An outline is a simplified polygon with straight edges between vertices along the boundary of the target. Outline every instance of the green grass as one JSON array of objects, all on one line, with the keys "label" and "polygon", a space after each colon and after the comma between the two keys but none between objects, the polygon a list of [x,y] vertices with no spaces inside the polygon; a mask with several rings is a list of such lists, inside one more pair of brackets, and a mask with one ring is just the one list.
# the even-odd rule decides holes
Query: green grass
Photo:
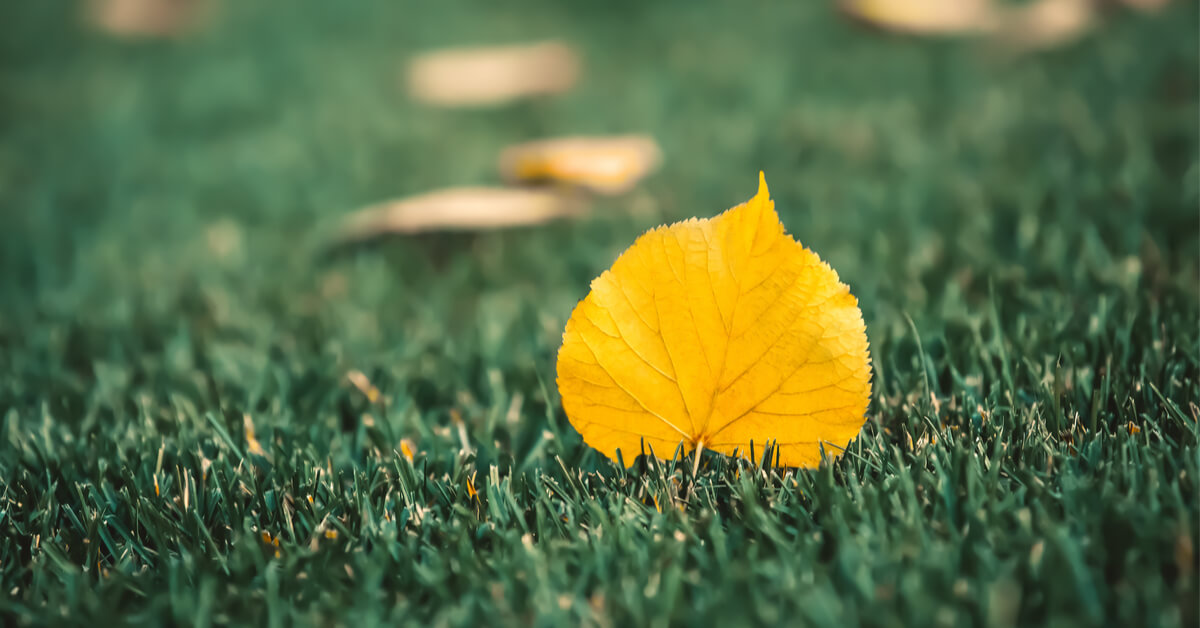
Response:
[{"label": "green grass", "polygon": [[[187,41],[120,43],[81,30],[70,2],[44,0],[0,8],[0,617],[5,625],[111,623],[408,625],[559,624],[1196,625],[1200,382],[1200,166],[1196,3],[1176,2],[1159,18],[1118,11],[1090,39],[1029,59],[1003,60],[970,43],[918,42],[867,32],[842,22],[824,3],[479,3],[470,10],[379,2],[229,2],[212,30]],[[554,385],[554,358],[566,318],[589,284],[643,230],[666,221],[714,214],[750,196],[763,168],[788,230],[831,262],[862,302],[876,374],[868,424],[842,460],[813,471],[777,470],[709,455],[694,481],[689,460],[618,469],[582,443],[564,416]],[[508,232],[399,240],[330,257],[320,247],[339,215],[370,202],[452,184],[495,183],[494,157],[505,144],[547,134],[647,131],[663,143],[666,167],[631,196],[600,202],[592,219]],[[563,98],[483,112],[431,111],[406,101],[398,73],[411,53],[439,45],[520,41],[551,36],[576,42],[587,58],[583,84]],[[374,404],[346,381],[348,371],[362,370],[384,395]],[[266,457],[250,453],[242,417],[251,416]],[[418,445],[412,465],[397,453],[402,437]]]}]

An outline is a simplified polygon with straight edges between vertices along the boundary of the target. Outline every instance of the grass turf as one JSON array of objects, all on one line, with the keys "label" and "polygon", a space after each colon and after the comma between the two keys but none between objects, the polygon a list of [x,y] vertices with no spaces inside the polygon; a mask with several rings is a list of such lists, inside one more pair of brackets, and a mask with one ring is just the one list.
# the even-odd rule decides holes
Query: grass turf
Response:
[{"label": "grass turf", "polygon": [[[1091,39],[1057,52],[1006,62],[969,44],[892,39],[845,24],[822,3],[491,3],[415,6],[278,1],[228,4],[212,30],[181,42],[117,43],[79,29],[72,2],[27,2],[0,8],[0,428],[0,612],[6,624],[123,622],[376,625],[766,623],[905,625],[1195,625],[1197,618],[1197,418],[1200,384],[1196,3],[1178,2],[1157,18],[1117,11]],[[618,469],[582,444],[564,417],[553,385],[553,361],[566,317],[593,278],[648,226],[719,211],[752,195],[758,169],[765,169],[788,230],[831,262],[860,298],[872,344],[876,386],[865,431],[839,462],[808,472],[708,456],[694,482],[688,460]],[[668,155],[664,170],[631,196],[601,203],[588,221],[482,235],[420,237],[325,257],[319,244],[338,215],[368,202],[445,185],[494,182],[493,158],[506,143],[555,133],[652,132]],[[404,58],[429,46],[564,36],[586,54],[585,81],[565,97],[486,112],[429,111],[407,102],[397,81]],[[374,402],[346,382],[359,369],[383,395]],[[403,437],[417,445],[411,465],[398,451]]]}]

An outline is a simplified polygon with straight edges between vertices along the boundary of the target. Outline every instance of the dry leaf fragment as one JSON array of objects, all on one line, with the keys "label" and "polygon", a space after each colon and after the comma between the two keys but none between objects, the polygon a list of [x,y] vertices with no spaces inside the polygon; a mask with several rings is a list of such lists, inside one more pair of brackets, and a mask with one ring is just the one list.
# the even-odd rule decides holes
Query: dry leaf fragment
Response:
[{"label": "dry leaf fragment", "polygon": [[563,42],[551,41],[533,44],[491,47],[457,48],[428,53],[417,57],[409,65],[407,78],[408,90],[415,100],[433,105],[448,107],[476,107],[496,105],[526,97],[560,93],[570,89],[578,79],[580,62],[577,54]]},{"label": "dry leaf fragment", "polygon": [[266,457],[266,453],[256,436],[256,430],[250,414],[244,412],[243,423],[248,452],[256,455]]},{"label": "dry leaf fragment", "polygon": [[575,198],[553,191],[506,188],[468,187],[447,189],[380,204],[355,212],[346,218],[340,235],[342,240],[362,240],[385,234],[408,234],[433,231],[452,231],[485,230],[538,224],[554,219],[580,214],[584,209]]},{"label": "dry leaf fragment", "polygon": [[347,374],[347,380],[365,396],[369,402],[374,403],[380,399],[381,394],[377,387],[374,386],[366,375],[357,369],[352,369]]},{"label": "dry leaf fragment", "polygon": [[864,323],[855,298],[830,267],[784,232],[761,173],[759,191],[754,198],[711,219],[692,219],[646,232],[598,278],[568,320],[557,362],[558,385],[568,417],[587,443],[615,461],[619,450],[630,465],[645,445],[659,456],[671,456],[680,444],[686,452],[698,448],[746,455],[772,441],[777,445],[780,465],[810,467],[820,464],[822,444],[835,457],[861,429],[870,393],[871,369]]},{"label": "dry leaf fragment", "polygon": [[478,493],[475,487],[475,480],[477,472],[473,471],[470,476],[466,478],[468,494],[469,499],[473,499],[478,501]]},{"label": "dry leaf fragment", "polygon": [[1060,46],[1079,39],[1096,24],[1096,5],[1094,0],[1037,0],[1027,5],[1009,10],[1001,17],[997,34],[998,43],[1015,52],[1031,52]]},{"label": "dry leaf fragment", "polygon": [[402,455],[409,463],[413,462],[416,449],[414,443],[409,439],[405,438],[400,441],[400,451]]},{"label": "dry leaf fragment", "polygon": [[913,35],[947,35],[976,34],[994,29],[996,20],[995,9],[992,0],[841,0],[838,7],[850,17],[878,28]]},{"label": "dry leaf fragment", "polygon": [[125,37],[166,37],[183,34],[198,28],[210,17],[215,0],[89,0],[87,7],[87,17],[94,27],[110,34]]},{"label": "dry leaf fragment", "polygon": [[507,148],[500,156],[500,171],[505,180],[519,182],[542,181],[557,181],[582,186],[602,194],[618,194],[628,191],[643,178],[655,170],[661,164],[661,151],[653,138],[631,135],[607,137],[566,137],[529,142]]}]

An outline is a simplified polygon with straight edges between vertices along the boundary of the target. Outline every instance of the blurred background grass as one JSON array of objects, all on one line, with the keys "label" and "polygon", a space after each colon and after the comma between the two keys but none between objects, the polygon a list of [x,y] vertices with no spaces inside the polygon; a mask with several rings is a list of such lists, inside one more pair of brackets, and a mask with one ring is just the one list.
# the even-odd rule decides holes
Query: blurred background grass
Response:
[{"label": "blurred background grass", "polygon": [[[73,1],[16,2],[0,9],[0,406],[9,446],[1,452],[4,612],[28,622],[130,613],[143,619],[260,620],[404,617],[453,623],[474,619],[614,622],[705,619],[984,623],[1006,607],[1022,622],[1179,624],[1195,611],[1194,547],[1200,234],[1197,4],[1178,1],[1156,16],[1116,9],[1085,40],[1035,56],[1007,58],[976,42],[913,40],[865,30],[819,2],[433,3],[274,1],[225,3],[208,29],[170,41],[118,41],[85,29]],[[827,259],[861,300],[876,366],[876,396],[858,454],[819,474],[799,474],[801,495],[773,474],[749,488],[722,466],[707,478],[720,509],[693,503],[691,515],[658,512],[652,472],[614,488],[593,478],[581,494],[614,511],[586,514],[589,499],[543,488],[576,477],[554,461],[619,476],[567,427],[553,388],[553,360],[564,322],[590,281],[649,226],[718,212],[749,197],[764,169],[787,230]],[[321,251],[339,217],[362,205],[449,185],[496,183],[495,156],[509,143],[558,134],[631,132],[657,137],[666,158],[661,172],[585,220],[504,232],[403,238],[329,257]],[[580,86],[562,96],[482,111],[437,110],[409,102],[401,80],[406,59],[430,48],[546,39],[571,41],[585,59]],[[208,465],[229,475],[206,487],[214,501],[193,520],[153,493]],[[423,501],[395,488],[408,468],[394,452],[401,437],[414,439],[424,461]],[[906,512],[888,505],[896,481],[947,494]],[[382,408],[366,403],[344,381],[350,369],[363,370],[388,398]],[[1001,476],[979,467],[997,442],[1044,451],[1045,459],[996,454]],[[272,461],[244,456],[243,413],[251,413]],[[982,547],[960,524],[979,508],[1017,519],[988,523]],[[333,557],[306,548],[335,519],[343,536]],[[476,468],[473,490],[524,515],[508,520],[461,491]],[[437,532],[406,533],[394,521],[426,508]],[[254,545],[267,528],[289,549],[275,564]],[[452,414],[460,413],[477,454],[463,460]],[[580,540],[607,515],[631,529]],[[888,536],[891,528],[920,524],[934,530],[906,540]],[[1030,566],[1048,538],[1059,569]],[[305,516],[282,513],[315,491],[319,496]],[[713,559],[706,548],[729,542],[734,563]],[[553,534],[539,527],[563,517],[576,526]],[[694,542],[687,554],[671,548],[673,532]],[[627,495],[646,511],[622,520]],[[123,533],[97,540],[112,516]],[[655,598],[646,577],[675,590]],[[874,534],[865,554],[844,549]],[[746,494],[777,496],[750,508]],[[939,441],[920,452],[920,433]]]}]

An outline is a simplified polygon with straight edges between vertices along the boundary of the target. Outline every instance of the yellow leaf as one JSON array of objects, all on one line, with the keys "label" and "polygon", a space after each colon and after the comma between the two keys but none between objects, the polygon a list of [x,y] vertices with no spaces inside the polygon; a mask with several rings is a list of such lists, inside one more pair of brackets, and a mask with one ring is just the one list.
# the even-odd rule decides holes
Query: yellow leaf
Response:
[{"label": "yellow leaf", "polygon": [[208,23],[217,3],[213,0],[89,0],[87,13],[93,27],[114,36],[126,38],[164,38],[188,34]]},{"label": "yellow leaf", "polygon": [[475,487],[474,482],[476,476],[476,472],[472,472],[472,473],[467,479],[467,487],[469,498],[478,500],[477,491]]},{"label": "yellow leaf", "polygon": [[256,436],[255,426],[249,414],[245,412],[244,417],[244,429],[248,452],[260,456],[266,457],[266,453]]},{"label": "yellow leaf", "polygon": [[466,187],[446,189],[383,203],[359,210],[345,217],[338,239],[344,242],[364,240],[388,234],[411,234],[436,231],[475,231],[534,225],[556,219],[581,215],[586,209],[579,199],[554,191],[511,188]]},{"label": "yellow leaf", "polygon": [[499,105],[519,99],[555,94],[567,91],[577,82],[580,71],[579,55],[562,41],[548,41],[531,44],[489,47],[466,47],[436,51],[418,56],[409,65],[407,79],[409,93],[416,100],[432,106],[449,107],[485,107]]},{"label": "yellow leaf", "polygon": [[400,440],[400,450],[402,455],[409,463],[413,462],[415,451],[415,444],[410,440],[406,438]]},{"label": "yellow leaf", "polygon": [[652,138],[634,135],[605,137],[566,137],[534,141],[511,146],[503,151],[500,158],[500,172],[506,180],[516,182],[556,181],[581,186],[601,194],[619,194],[629,191],[643,178],[655,170],[661,162],[661,150]]},{"label": "yellow leaf", "polygon": [[644,445],[660,457],[671,457],[680,444],[687,453],[697,447],[749,456],[752,443],[758,453],[770,440],[778,446],[780,465],[810,467],[820,464],[822,444],[835,457],[861,429],[869,397],[871,372],[865,328],[856,300],[830,267],[784,232],[762,174],[757,196],[711,219],[692,219],[646,232],[597,279],[566,325],[557,365],[558,385],[568,418],[588,444],[616,461],[618,449],[627,465],[632,463]]},{"label": "yellow leaf", "polygon": [[881,29],[913,35],[948,35],[975,34],[992,30],[995,26],[997,9],[993,5],[992,0],[839,0],[839,7],[851,18]]},{"label": "yellow leaf", "polygon": [[1004,46],[1016,52],[1031,52],[1048,49],[1068,44],[1079,39],[1096,25],[1096,3],[1089,0],[1038,0],[1009,10],[1003,16],[996,38]]},{"label": "yellow leaf", "polygon": [[359,370],[352,370],[347,373],[347,379],[367,398],[369,402],[374,403],[380,399],[380,392],[370,381],[368,377]]}]

